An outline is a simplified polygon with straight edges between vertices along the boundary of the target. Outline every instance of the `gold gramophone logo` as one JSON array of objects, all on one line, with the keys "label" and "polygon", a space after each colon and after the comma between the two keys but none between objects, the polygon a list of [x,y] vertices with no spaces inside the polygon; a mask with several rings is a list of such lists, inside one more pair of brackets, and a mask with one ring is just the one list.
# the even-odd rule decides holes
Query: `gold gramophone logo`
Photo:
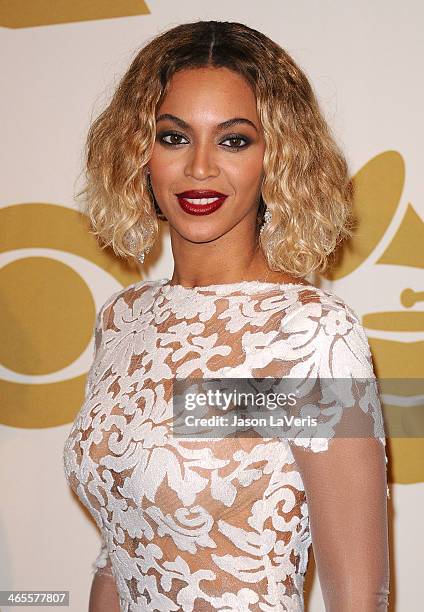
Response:
[{"label": "gold gramophone logo", "polygon": [[343,279],[349,276],[350,282],[357,273],[361,294],[359,300],[363,314],[362,323],[365,328],[373,355],[376,374],[381,382],[382,400],[387,435],[389,439],[391,481],[408,483],[424,481],[424,277],[424,223],[411,202],[402,203],[405,174],[404,162],[400,154],[390,150],[373,158],[355,175],[355,214],[357,221],[354,239],[342,249],[341,257],[336,268],[327,278],[343,283]]}]

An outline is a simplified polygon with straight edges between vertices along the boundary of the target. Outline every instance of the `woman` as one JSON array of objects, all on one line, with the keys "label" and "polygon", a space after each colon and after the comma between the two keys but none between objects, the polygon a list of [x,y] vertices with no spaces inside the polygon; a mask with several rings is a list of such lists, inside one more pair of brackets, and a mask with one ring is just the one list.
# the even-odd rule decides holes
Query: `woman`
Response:
[{"label": "woman", "polygon": [[[387,610],[388,570],[385,439],[368,342],[356,314],[338,296],[310,285],[304,277],[325,269],[338,241],[350,235],[352,194],[345,159],[334,142],[305,75],[282,48],[262,34],[240,23],[200,21],[178,26],[151,40],[136,56],[109,105],[91,127],[87,143],[87,210],[96,234],[120,256],[143,259],[156,240],[159,218],[168,221],[174,260],[173,278],[138,282],[112,295],[97,314],[95,358],[89,373],[85,400],[64,447],[66,478],[97,521],[103,540],[90,595],[90,612],[108,611],[303,610],[303,581],[312,542],[327,611]],[[292,435],[242,438],[237,435],[182,439],[172,435],[172,382],[190,378],[280,378],[348,380],[351,384],[339,403],[330,407],[323,391],[308,408],[319,420],[314,436],[305,428]],[[361,435],[336,437],[336,426],[352,426],[361,421]]]}]

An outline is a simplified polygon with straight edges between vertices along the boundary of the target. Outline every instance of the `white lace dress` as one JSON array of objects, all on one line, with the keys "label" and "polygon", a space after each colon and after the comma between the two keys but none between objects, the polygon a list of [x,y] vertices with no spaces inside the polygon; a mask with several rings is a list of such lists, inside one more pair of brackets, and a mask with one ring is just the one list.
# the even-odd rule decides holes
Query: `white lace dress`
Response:
[{"label": "white lace dress", "polygon": [[[375,379],[367,338],[357,316],[338,296],[310,285],[265,283],[254,281],[185,289],[166,280],[138,282],[112,295],[98,312],[95,330],[95,356],[87,380],[85,399],[63,448],[66,480],[93,516],[102,534],[102,548],[94,564],[94,571],[109,573],[116,581],[122,612],[169,611],[303,611],[303,585],[311,539],[309,515],[304,483],[292,452],[293,445],[307,446],[313,454],[331,449],[331,436],[289,439],[282,437],[259,438],[179,439],[171,435],[172,411],[172,382],[174,378],[262,377],[359,377]],[[354,399],[385,450],[385,440],[378,394],[369,388]],[[382,584],[381,609],[385,610],[386,589]],[[330,413],[340,419],[343,406]]]}]

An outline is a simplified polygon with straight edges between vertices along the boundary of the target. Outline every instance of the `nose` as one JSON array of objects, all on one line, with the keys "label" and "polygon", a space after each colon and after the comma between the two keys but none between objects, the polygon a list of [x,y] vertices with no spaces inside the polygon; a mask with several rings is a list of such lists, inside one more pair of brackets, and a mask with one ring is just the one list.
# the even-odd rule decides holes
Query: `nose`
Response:
[{"label": "nose", "polygon": [[215,177],[219,175],[219,169],[214,158],[213,152],[208,144],[200,144],[196,146],[189,152],[185,170],[185,175],[199,180],[204,180],[211,177]]}]

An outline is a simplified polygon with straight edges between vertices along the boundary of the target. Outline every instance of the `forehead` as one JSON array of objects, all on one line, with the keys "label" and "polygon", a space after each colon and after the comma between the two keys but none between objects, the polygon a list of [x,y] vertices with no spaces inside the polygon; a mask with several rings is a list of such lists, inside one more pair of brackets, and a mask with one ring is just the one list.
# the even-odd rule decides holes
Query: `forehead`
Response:
[{"label": "forehead", "polygon": [[168,112],[178,116],[193,124],[197,121],[215,123],[237,116],[247,117],[253,121],[258,119],[255,94],[249,84],[243,76],[226,68],[216,68],[207,67],[182,70],[173,75],[166,95],[157,112],[164,113]]}]

